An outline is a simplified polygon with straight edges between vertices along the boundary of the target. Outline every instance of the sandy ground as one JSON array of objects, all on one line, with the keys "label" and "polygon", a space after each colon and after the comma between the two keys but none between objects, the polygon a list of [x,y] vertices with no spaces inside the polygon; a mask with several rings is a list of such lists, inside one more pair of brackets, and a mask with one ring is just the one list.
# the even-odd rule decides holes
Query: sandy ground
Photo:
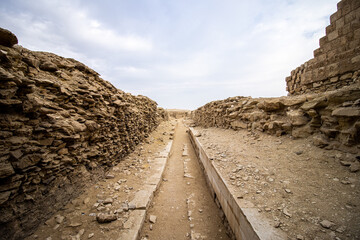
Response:
[{"label": "sandy ground", "polygon": [[216,165],[220,170],[223,177],[231,187],[231,192],[238,198],[250,201],[266,219],[270,219],[274,226],[287,233],[289,239],[360,239],[360,172],[351,172],[349,166],[344,166],[358,161],[355,155],[347,154],[334,150],[325,150],[313,146],[310,139],[293,140],[287,136],[277,137],[261,133],[251,133],[245,130],[240,131],[212,128],[207,129],[196,127],[197,131],[201,133],[200,140]]},{"label": "sandy ground", "polygon": [[[220,217],[220,213],[207,187],[204,176],[200,167],[186,131],[187,129],[179,119],[175,132],[173,145],[168,163],[166,167],[162,184],[154,199],[153,203],[149,210],[146,222],[141,233],[142,239],[158,240],[183,239],[229,239],[224,226]],[[156,222],[155,224],[150,221],[150,215],[156,216]]]}]

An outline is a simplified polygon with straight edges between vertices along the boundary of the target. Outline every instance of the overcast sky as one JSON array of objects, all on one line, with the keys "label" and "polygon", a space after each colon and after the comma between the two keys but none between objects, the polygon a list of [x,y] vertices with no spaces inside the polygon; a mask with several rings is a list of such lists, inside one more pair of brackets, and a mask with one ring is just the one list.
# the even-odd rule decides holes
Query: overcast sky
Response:
[{"label": "overcast sky", "polygon": [[10,1],[2,0],[0,4],[0,19],[1,27],[9,29],[17,35],[19,44],[31,50],[49,51],[65,57],[72,57],[84,63],[101,74],[102,78],[109,81],[119,89],[134,94],[146,95],[157,102],[159,106],[166,108],[196,109],[208,102],[233,96],[242,96],[265,97],[286,95],[285,86],[285,77],[290,75],[291,70],[313,57],[313,50],[319,47],[319,38],[325,35],[325,28],[329,23],[329,16],[336,11],[337,0],[170,0],[14,0]]}]

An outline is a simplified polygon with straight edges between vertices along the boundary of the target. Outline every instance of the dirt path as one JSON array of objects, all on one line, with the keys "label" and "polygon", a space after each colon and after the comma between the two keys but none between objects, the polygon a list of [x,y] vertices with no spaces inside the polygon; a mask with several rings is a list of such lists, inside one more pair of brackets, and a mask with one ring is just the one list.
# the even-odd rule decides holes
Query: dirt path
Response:
[{"label": "dirt path", "polygon": [[[218,209],[211,196],[206,184],[204,176],[201,170],[188,136],[186,132],[186,128],[181,120],[179,120],[176,127],[174,138],[173,146],[169,160],[164,174],[164,178],[160,188],[155,197],[147,215],[145,223],[140,236],[144,239],[154,240],[161,239],[229,239],[219,213]],[[150,221],[150,216],[156,216],[156,220]]]}]

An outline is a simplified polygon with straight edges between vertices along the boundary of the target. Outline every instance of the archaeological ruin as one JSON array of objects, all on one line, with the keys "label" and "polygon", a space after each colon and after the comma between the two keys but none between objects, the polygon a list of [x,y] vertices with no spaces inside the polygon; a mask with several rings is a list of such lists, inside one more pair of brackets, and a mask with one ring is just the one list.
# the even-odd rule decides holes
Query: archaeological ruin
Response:
[{"label": "archaeological ruin", "polygon": [[[0,29],[0,239],[141,239],[145,239],[156,231],[156,222],[166,223],[161,214],[168,214],[161,208],[157,210],[152,201],[167,204],[168,198],[156,197],[164,186],[175,192],[182,201],[185,216],[182,221],[190,223],[184,231],[188,231],[187,239],[205,239],[201,236],[243,239],[326,239],[356,239],[360,238],[359,222],[360,146],[360,0],[340,0],[335,13],[330,16],[330,24],[326,29],[326,35],[319,40],[320,47],[314,51],[314,58],[293,70],[285,82],[288,96],[272,98],[233,97],[208,103],[191,112],[186,110],[164,110],[146,96],[135,96],[117,89],[93,70],[74,59],[61,57],[52,53],[31,51],[19,45],[17,37],[7,29]],[[279,207],[270,196],[281,190],[280,199],[297,198],[306,202],[308,197],[293,192],[301,182],[292,185],[288,179],[283,179],[269,170],[272,165],[254,167],[259,158],[255,150],[252,156],[243,155],[253,161],[241,165],[229,156],[240,146],[231,142],[233,148],[226,151],[218,131],[236,139],[240,133],[246,144],[257,146],[262,138],[282,151],[293,153],[292,158],[304,156],[316,146],[324,162],[333,168],[320,173],[333,182],[340,183],[338,195],[347,200],[341,206],[333,208],[334,216],[326,215],[317,219],[308,216],[312,210],[289,211],[296,201],[291,199]],[[206,212],[213,212],[207,219],[216,219],[213,232],[200,233],[203,220],[197,222]],[[254,202],[268,194],[273,207],[258,203],[248,211],[239,202],[245,199]],[[272,213],[269,225],[253,226],[258,213]],[[350,220],[335,224],[339,208],[345,209]],[[176,153],[181,161],[179,172],[169,170],[171,161],[175,161]],[[296,174],[322,169],[308,169],[310,156]],[[255,188],[240,193],[230,189],[244,187],[244,182]],[[205,199],[204,187],[195,187],[197,182],[210,187],[210,194]],[[319,181],[322,193],[332,184]],[[295,228],[302,221],[314,225]],[[286,141],[294,148],[277,147]],[[331,195],[317,196],[316,190],[310,193],[316,197],[331,198]],[[303,149],[297,150],[295,141],[301,141]],[[342,172],[337,176],[331,176],[330,171]],[[266,188],[273,183],[277,184],[266,193]],[[327,162],[332,156],[337,165]],[[176,216],[176,211],[170,208],[170,215]],[[182,175],[179,182],[172,177]],[[316,200],[311,200],[309,205],[316,205]],[[200,198],[195,191],[202,191]],[[219,213],[211,208],[220,208]],[[247,171],[248,176],[239,174]],[[252,198],[245,197],[252,192]],[[186,187],[192,187],[189,193]]]}]

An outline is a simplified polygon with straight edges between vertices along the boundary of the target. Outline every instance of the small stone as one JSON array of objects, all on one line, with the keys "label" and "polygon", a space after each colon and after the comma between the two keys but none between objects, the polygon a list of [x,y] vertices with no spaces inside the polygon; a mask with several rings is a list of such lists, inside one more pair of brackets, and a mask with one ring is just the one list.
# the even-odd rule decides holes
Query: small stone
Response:
[{"label": "small stone", "polygon": [[351,166],[352,162],[348,161],[340,161],[340,164],[344,166]]},{"label": "small stone", "polygon": [[111,179],[115,178],[115,176],[111,174],[108,174],[104,177],[107,179]]},{"label": "small stone", "polygon": [[334,223],[327,220],[324,220],[320,222],[320,225],[323,227],[328,229],[336,225]]},{"label": "small stone", "polygon": [[289,217],[293,216],[289,213],[289,212],[287,208],[284,208],[283,210],[283,214]]},{"label": "small stone", "polygon": [[94,233],[90,233],[88,236],[88,239],[92,238],[94,235]]},{"label": "small stone", "polygon": [[286,193],[290,193],[288,194],[292,193],[290,189],[284,189]]},{"label": "small stone", "polygon": [[338,228],[337,227],[336,232],[340,233],[343,233],[346,229],[346,227],[344,226],[342,226]]},{"label": "small stone", "polygon": [[295,154],[299,155],[303,154],[303,151],[296,151]]},{"label": "small stone", "polygon": [[150,223],[151,223],[155,224],[157,219],[158,218],[154,215],[150,215],[149,219]]},{"label": "small stone", "polygon": [[270,212],[271,210],[271,208],[266,208],[264,209],[266,212]]},{"label": "small stone", "polygon": [[115,214],[99,213],[96,218],[96,220],[100,223],[106,223],[114,221],[118,218],[117,217]]},{"label": "small stone", "polygon": [[78,222],[73,222],[75,223],[71,223],[67,226],[72,227],[77,227],[82,225],[82,223]]},{"label": "small stone", "polygon": [[297,235],[296,238],[298,240],[304,240],[304,237],[301,235]]},{"label": "small stone", "polygon": [[65,217],[60,215],[56,215],[55,218],[56,223],[61,224],[63,221]]},{"label": "small stone", "polygon": [[260,194],[261,192],[262,191],[258,190],[257,189],[256,194]]},{"label": "small stone", "polygon": [[153,226],[154,225],[150,224],[149,228],[152,232],[153,228]]},{"label": "small stone", "polygon": [[357,160],[356,162],[351,163],[350,168],[350,172],[356,172],[360,170],[360,164]]},{"label": "small stone", "polygon": [[88,197],[84,199],[83,202],[85,205],[89,203],[90,202],[90,198]]},{"label": "small stone", "polygon": [[112,198],[109,198],[105,199],[103,203],[106,204],[112,204],[113,203],[113,199]]},{"label": "small stone", "polygon": [[76,235],[81,236],[84,234],[85,230],[86,229],[81,229],[78,233],[78,234]]}]

